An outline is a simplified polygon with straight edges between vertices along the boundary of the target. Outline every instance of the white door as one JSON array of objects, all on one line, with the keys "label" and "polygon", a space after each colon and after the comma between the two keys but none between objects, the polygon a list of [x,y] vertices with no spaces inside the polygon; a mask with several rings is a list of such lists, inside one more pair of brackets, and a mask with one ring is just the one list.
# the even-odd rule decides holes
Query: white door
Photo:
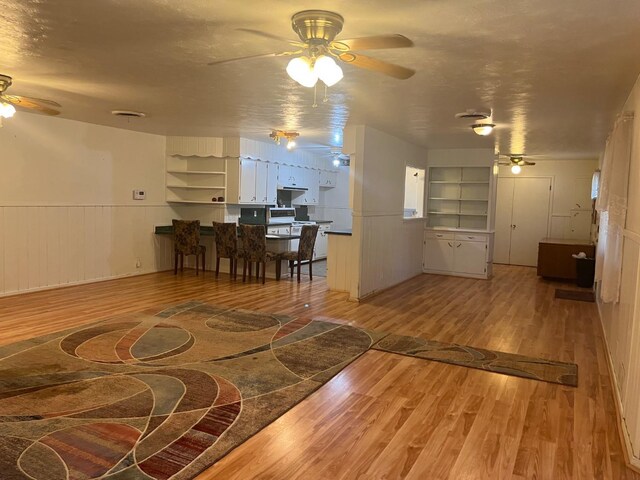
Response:
[{"label": "white door", "polygon": [[486,262],[487,246],[486,242],[466,241],[455,241],[454,258],[454,272],[481,275],[486,273],[487,261]]},{"label": "white door", "polygon": [[429,238],[425,238],[424,268],[428,270],[447,271],[453,271],[453,256],[454,240],[448,240]]},{"label": "white door", "polygon": [[538,243],[544,238],[548,236],[549,204],[551,190],[551,178],[521,177],[519,178],[499,178],[498,183],[498,194],[496,210],[496,228],[494,258],[494,263],[503,263],[516,265],[537,266]]},{"label": "white door", "polygon": [[509,260],[511,244],[511,232],[513,204],[513,194],[515,179],[510,177],[499,177],[497,180],[497,194],[495,224],[494,255],[493,262],[501,264],[510,264]]}]

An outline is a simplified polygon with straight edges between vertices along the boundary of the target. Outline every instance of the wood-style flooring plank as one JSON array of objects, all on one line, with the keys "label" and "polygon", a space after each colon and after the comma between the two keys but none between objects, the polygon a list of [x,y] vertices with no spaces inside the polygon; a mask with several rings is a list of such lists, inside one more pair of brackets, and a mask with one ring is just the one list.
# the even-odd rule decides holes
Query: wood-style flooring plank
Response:
[{"label": "wood-style flooring plank", "polygon": [[488,281],[423,274],[361,303],[349,302],[346,294],[327,291],[325,279],[260,283],[232,281],[224,273],[216,280],[210,272],[196,277],[192,269],[176,276],[168,272],[0,298],[0,345],[6,344],[161,305],[168,305],[190,300],[336,322],[403,335],[576,363],[579,367],[579,387],[572,388],[371,350],[347,367],[323,387],[201,474],[197,480],[254,479],[492,479],[640,479],[639,475],[625,466],[596,304],[554,299],[554,288],[572,287],[539,279],[532,268],[495,266],[495,277]]}]

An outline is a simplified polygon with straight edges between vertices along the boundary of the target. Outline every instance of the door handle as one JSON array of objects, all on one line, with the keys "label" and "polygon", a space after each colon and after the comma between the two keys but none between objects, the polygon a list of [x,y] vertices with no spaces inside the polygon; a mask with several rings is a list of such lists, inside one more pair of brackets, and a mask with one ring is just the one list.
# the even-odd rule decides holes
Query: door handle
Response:
[{"label": "door handle", "polygon": [[453,245],[449,242],[447,242],[448,246],[452,248],[453,248]]},{"label": "door handle", "polygon": [[514,224],[512,225],[511,226],[512,229],[516,229],[516,225]]},{"label": "door handle", "polygon": [[456,248],[458,248],[462,245],[461,244],[460,242],[457,246],[456,244]]}]

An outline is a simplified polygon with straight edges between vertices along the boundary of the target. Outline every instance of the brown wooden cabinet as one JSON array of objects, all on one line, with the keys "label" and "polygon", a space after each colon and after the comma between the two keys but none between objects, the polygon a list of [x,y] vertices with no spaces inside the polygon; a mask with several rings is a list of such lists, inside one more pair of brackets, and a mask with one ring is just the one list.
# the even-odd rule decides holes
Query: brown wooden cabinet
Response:
[{"label": "brown wooden cabinet", "polygon": [[595,255],[595,246],[588,241],[584,241],[567,239],[557,239],[545,238],[539,242],[537,273],[540,276],[551,278],[574,280],[576,279],[576,260],[571,256],[580,252],[585,252],[588,258],[593,258]]}]

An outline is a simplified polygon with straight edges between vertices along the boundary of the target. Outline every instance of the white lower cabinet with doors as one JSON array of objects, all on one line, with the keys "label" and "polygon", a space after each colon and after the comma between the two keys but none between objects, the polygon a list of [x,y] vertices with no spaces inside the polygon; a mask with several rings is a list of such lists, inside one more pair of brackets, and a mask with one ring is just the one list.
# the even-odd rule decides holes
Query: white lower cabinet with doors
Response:
[{"label": "white lower cabinet with doors", "polygon": [[331,224],[319,224],[319,227],[314,250],[314,260],[323,259],[327,257],[328,249],[328,242],[327,233],[331,228]]},{"label": "white lower cabinet with doors", "polygon": [[423,271],[427,273],[433,273],[486,279],[492,275],[492,251],[493,233],[479,233],[471,231],[450,231],[426,230],[424,236],[424,248]]}]

